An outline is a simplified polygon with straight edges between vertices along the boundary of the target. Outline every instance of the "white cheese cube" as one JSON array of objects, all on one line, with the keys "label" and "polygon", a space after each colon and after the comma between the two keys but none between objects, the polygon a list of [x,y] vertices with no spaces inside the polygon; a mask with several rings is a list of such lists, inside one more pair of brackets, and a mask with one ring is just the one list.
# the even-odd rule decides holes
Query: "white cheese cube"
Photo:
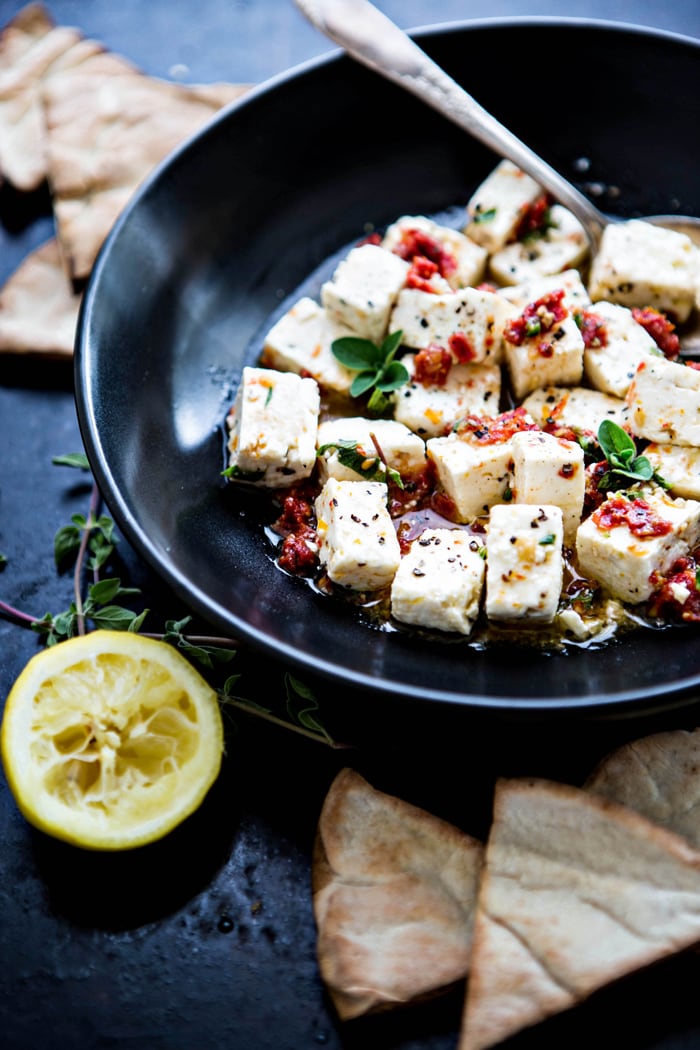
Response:
[{"label": "white cheese cube", "polygon": [[590,297],[578,271],[574,269],[568,269],[558,274],[547,276],[538,276],[527,279],[516,285],[500,289],[500,294],[520,310],[529,304],[546,295],[560,289],[564,291],[564,302],[572,312],[590,306]]},{"label": "white cheese cube", "polygon": [[593,300],[604,299],[631,307],[650,306],[661,311],[671,313],[677,321],[682,322],[687,318],[695,303],[697,251],[691,239],[684,234],[637,220],[631,220],[624,223],[613,223],[605,228],[598,253],[592,263],[588,289]]},{"label": "white cheese cube", "polygon": [[[384,480],[385,468],[372,439],[373,433],[389,467],[399,472],[402,477],[419,474],[426,466],[425,442],[402,423],[392,420],[374,420],[364,417],[330,419],[321,423],[318,429],[317,444],[319,450],[328,445],[337,445],[343,442],[355,443],[357,453],[363,456],[368,466],[380,475],[374,480]],[[329,477],[356,481],[364,475],[342,463],[337,448],[330,448],[318,456],[320,476],[323,483]]]},{"label": "white cheese cube", "polygon": [[628,426],[635,435],[655,442],[700,447],[700,371],[659,357],[651,357],[639,365],[629,389],[626,399],[629,411]]},{"label": "white cheese cube", "polygon": [[513,285],[542,276],[557,274],[565,270],[577,267],[584,259],[588,251],[588,240],[582,225],[568,209],[556,204],[549,209],[549,224],[544,231],[507,245],[491,256],[489,260],[489,270],[496,280],[505,285]]},{"label": "white cheese cube", "polygon": [[660,444],[652,442],[645,448],[643,453],[654,469],[670,487],[669,491],[674,496],[690,499],[700,500],[700,448],[667,444]]},{"label": "white cheese cube", "polygon": [[[576,549],[581,572],[599,581],[611,595],[625,602],[636,603],[647,600],[655,589],[652,574],[668,570],[672,564],[700,540],[700,502],[672,498],[664,494],[647,493],[642,500],[631,501],[624,495],[614,494],[581,524],[577,534]],[[668,531],[662,534],[643,535],[633,525],[634,520],[650,526],[659,521],[667,524]],[[621,508],[612,520],[619,523],[611,524],[611,514]]]},{"label": "white cheese cube", "polygon": [[540,197],[543,191],[537,183],[508,160],[502,160],[477,189],[467,204],[468,222],[464,232],[473,240],[491,252],[497,251],[515,236],[519,225],[528,208]]},{"label": "white cheese cube", "polygon": [[613,397],[598,390],[592,390],[582,387],[571,387],[549,386],[533,392],[522,402],[522,406],[541,428],[556,427],[570,429],[577,434],[588,432],[597,435],[600,424],[604,419],[609,419],[622,426],[625,419],[625,403],[621,398]]},{"label": "white cheese cube", "polygon": [[332,353],[331,346],[336,339],[356,335],[352,330],[333,321],[319,305],[306,296],[298,301],[270,330],[265,339],[262,357],[262,362],[270,368],[311,376],[323,389],[349,396],[349,389],[356,374],[339,363]]},{"label": "white cheese cube", "polygon": [[487,542],[486,614],[489,619],[496,621],[531,621],[550,624],[556,615],[563,581],[563,526],[561,508],[551,505],[510,504],[495,506],[491,512]]},{"label": "white cheese cube", "polygon": [[245,366],[234,403],[227,417],[229,465],[233,470],[232,479],[272,488],[286,487],[301,479],[309,477],[315,464],[317,431],[320,400],[318,385],[313,379],[300,377],[292,373]]},{"label": "white cheese cube", "polygon": [[480,553],[483,545],[480,540],[462,530],[437,529],[424,531],[411,545],[410,549],[403,557],[391,587],[391,613],[395,619],[407,624],[469,635],[478,614],[485,573],[485,562]]},{"label": "white cheese cube", "polygon": [[520,400],[539,387],[561,384],[577,385],[582,378],[584,345],[580,331],[572,315],[568,313],[562,320],[555,322],[550,329],[539,334],[524,338],[519,344],[509,341],[509,330],[507,326],[504,335],[505,356],[511,383],[516,399]]},{"label": "white cheese cube", "polygon": [[331,318],[338,323],[348,326],[358,336],[380,344],[388,333],[390,315],[400,290],[404,285],[409,268],[409,264],[394,254],[377,245],[366,244],[351,250],[346,258],[340,262],[331,279],[323,284],[321,290],[321,302]]},{"label": "white cheese cube", "polygon": [[427,443],[427,452],[436,469],[439,483],[447,496],[453,502],[455,521],[466,522],[486,514],[493,505],[502,502],[508,493],[512,460],[512,450],[510,441],[490,444],[482,444],[467,440],[454,432],[447,437],[430,439]]},{"label": "white cheese cube", "polygon": [[414,255],[405,254],[415,248],[415,254],[421,254],[439,265],[442,276],[453,289],[475,285],[481,281],[485,270],[487,255],[486,250],[455,229],[443,226],[424,216],[403,216],[387,228],[381,245],[386,249],[400,254],[402,258],[409,259]]},{"label": "white cheese cube", "polygon": [[403,330],[402,345],[419,350],[434,345],[449,350],[457,363],[498,363],[501,359],[503,326],[515,312],[513,307],[497,293],[468,288],[453,293],[435,294],[414,289],[404,289],[400,294],[391,319],[391,331]]},{"label": "white cheese cube", "polygon": [[660,357],[660,352],[654,341],[644,328],[635,321],[631,311],[626,307],[606,302],[596,302],[588,311],[603,322],[603,338],[599,346],[589,346],[584,351],[584,372],[590,383],[597,389],[620,398],[624,398],[640,361],[650,357]]},{"label": "white cheese cube", "polygon": [[380,482],[348,481],[329,478],[315,502],[320,561],[333,583],[355,591],[370,591],[389,586],[398,568],[401,558],[400,549],[394,526],[386,506],[387,486]]},{"label": "white cheese cube", "polygon": [[452,364],[444,385],[425,384],[414,379],[415,355],[405,355],[401,360],[411,376],[411,380],[392,395],[395,419],[423,437],[436,437],[444,433],[447,428],[458,419],[468,415],[488,415],[497,410],[500,398],[501,380],[501,371],[498,365]]},{"label": "white cheese cube", "polygon": [[575,442],[556,437],[540,431],[523,431],[513,435],[511,440],[513,465],[512,493],[514,502],[529,504],[549,504],[559,506],[563,515],[564,538],[567,543],[572,543],[581,520],[585,491],[584,453],[582,447]]}]

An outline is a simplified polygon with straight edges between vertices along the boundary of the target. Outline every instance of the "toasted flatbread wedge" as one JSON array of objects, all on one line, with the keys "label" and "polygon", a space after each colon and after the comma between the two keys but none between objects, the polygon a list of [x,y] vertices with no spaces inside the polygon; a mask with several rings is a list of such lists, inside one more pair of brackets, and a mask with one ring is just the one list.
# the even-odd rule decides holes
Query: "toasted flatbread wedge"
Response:
[{"label": "toasted flatbread wedge", "polygon": [[325,800],[320,817],[312,871],[314,909],[318,931],[318,956],[321,975],[342,1020],[431,997],[465,976],[468,967],[474,908],[483,853],[483,845],[444,821],[397,798],[377,791],[352,769],[340,771]]},{"label": "toasted flatbread wedge", "polygon": [[482,1050],[551,1015],[575,1005],[603,985],[700,940],[700,856],[684,840],[625,807],[579,789],[539,780],[517,780],[498,782],[476,917],[472,958],[459,1050]]},{"label": "toasted flatbread wedge", "polygon": [[77,29],[55,25],[43,4],[33,3],[22,9],[0,34],[0,173],[20,191],[35,190],[46,178],[44,121],[41,100],[43,91],[52,80],[72,70],[99,71],[104,75],[114,68],[122,72],[135,69],[130,63],[109,54],[100,43],[86,39]]},{"label": "toasted flatbread wedge", "polygon": [[72,356],[81,296],[74,293],[65,273],[56,239],[51,239],[29,255],[0,290],[0,352],[32,354],[58,358],[68,358]]},{"label": "toasted flatbread wedge", "polygon": [[119,76],[74,72],[50,80],[42,91],[47,138],[47,161],[58,234],[72,280],[79,282],[88,277],[96,256],[109,230],[138,185],[169,152],[202,126],[223,106],[246,92],[247,86],[230,84],[180,85],[124,69]]},{"label": "toasted flatbread wedge", "polygon": [[657,733],[624,745],[602,760],[584,785],[586,789],[628,806],[654,822],[686,838],[694,848],[700,849],[700,728],[692,731],[680,730]]}]

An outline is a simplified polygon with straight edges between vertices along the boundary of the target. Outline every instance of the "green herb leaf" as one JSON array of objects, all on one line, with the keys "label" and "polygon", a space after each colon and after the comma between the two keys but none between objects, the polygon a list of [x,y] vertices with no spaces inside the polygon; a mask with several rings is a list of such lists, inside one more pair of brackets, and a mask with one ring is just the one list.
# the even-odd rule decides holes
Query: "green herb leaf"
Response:
[{"label": "green herb leaf", "polygon": [[472,221],[477,224],[479,224],[492,221],[495,217],[497,213],[497,208],[484,209],[483,211],[477,210],[473,216]]},{"label": "green herb leaf", "polygon": [[243,472],[237,465],[233,465],[221,471],[221,475],[227,478],[233,478],[239,480],[253,483],[262,480],[265,476],[265,470]]},{"label": "green herb leaf", "polygon": [[556,537],[554,533],[548,534],[539,541],[539,545],[552,545],[555,543]]},{"label": "green herb leaf", "polygon": [[352,397],[360,397],[374,386],[376,381],[377,375],[376,371],[363,371],[354,378],[350,387],[350,393]]},{"label": "green herb leaf", "polygon": [[370,412],[378,415],[384,413],[391,402],[383,394],[397,389],[409,380],[409,373],[403,365],[394,361],[394,357],[400,346],[404,334],[400,329],[386,336],[380,347],[368,340],[352,337],[344,337],[333,342],[331,348],[334,355],[339,362],[349,369],[359,373],[353,380],[350,389],[351,396],[360,397],[370,392],[368,407]]},{"label": "green herb leaf", "polygon": [[83,453],[72,453],[58,456],[52,458],[52,463],[56,465],[79,469],[86,471],[90,471],[90,465],[86,455]]},{"label": "green herb leaf", "polygon": [[60,528],[57,532],[54,539],[54,557],[56,566],[60,568],[65,562],[76,555],[80,546],[81,538],[81,529],[73,525],[68,525]]},{"label": "green herb leaf", "polygon": [[408,371],[402,363],[393,361],[383,369],[376,381],[376,386],[379,391],[385,392],[389,392],[397,389],[404,385],[409,380],[410,376]]},{"label": "green herb leaf", "polygon": [[319,735],[329,743],[333,740],[314,713],[319,710],[319,704],[311,689],[290,673],[286,672],[284,679],[287,697],[287,710],[290,720],[296,722],[304,728]]},{"label": "green herb leaf", "polygon": [[375,370],[384,363],[384,355],[381,349],[368,340],[357,337],[344,337],[333,341],[331,349],[336,359],[347,368],[353,371]]}]

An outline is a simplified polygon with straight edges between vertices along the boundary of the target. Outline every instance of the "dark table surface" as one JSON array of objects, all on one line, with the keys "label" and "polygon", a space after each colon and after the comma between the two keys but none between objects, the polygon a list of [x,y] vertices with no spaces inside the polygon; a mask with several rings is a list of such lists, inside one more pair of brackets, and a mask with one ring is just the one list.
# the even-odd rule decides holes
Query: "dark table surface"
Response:
[{"label": "dark table surface", "polygon": [[[600,755],[615,744],[661,727],[697,725],[696,706],[617,723],[577,717],[553,723],[489,721],[465,713],[379,706],[369,697],[341,696],[314,682],[323,717],[338,736],[356,746],[337,752],[239,714],[228,722],[227,754],[220,779],[197,814],[161,843],[124,855],[89,854],[49,839],[25,824],[0,774],[0,1045],[16,1050],[52,1047],[235,1050],[324,1046],[446,1050],[456,1045],[463,989],[430,1006],[342,1027],[335,1020],[317,973],[309,881],[311,845],[318,813],[331,778],[350,762],[375,784],[484,836],[494,776],[532,774],[580,782]],[[71,579],[53,567],[53,535],[74,513],[86,513],[90,486],[80,474],[51,465],[53,456],[81,449],[69,365],[36,365],[0,356],[0,550],[8,559],[0,578],[0,598],[36,616],[65,609],[71,598]],[[155,75],[198,81],[258,82],[330,47],[286,0],[56,0],[48,6],[56,22],[75,25]],[[681,957],[595,997],[590,1004],[512,1042],[519,1047],[607,1047],[672,1050],[700,1046],[700,1014],[697,1008],[700,955]],[[585,15],[649,25],[700,37],[699,0],[616,0],[570,0],[566,3],[505,0],[496,8],[486,0],[386,0],[378,5],[405,27],[469,17],[520,14]],[[24,206],[4,188],[0,192],[0,281],[52,230],[47,201]],[[155,621],[188,613],[122,541],[119,557],[122,575],[140,588]],[[40,643],[34,633],[0,617],[0,702]],[[282,697],[285,668],[243,651],[236,658],[241,693],[261,702]],[[22,5],[0,0],[0,22],[5,23]]]}]

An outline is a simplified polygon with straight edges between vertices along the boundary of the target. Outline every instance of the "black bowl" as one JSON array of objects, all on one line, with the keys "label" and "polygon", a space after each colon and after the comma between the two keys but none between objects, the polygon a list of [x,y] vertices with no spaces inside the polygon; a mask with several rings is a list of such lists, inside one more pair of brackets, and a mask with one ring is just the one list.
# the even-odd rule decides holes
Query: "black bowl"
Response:
[{"label": "black bowl", "polygon": [[[347,605],[324,598],[274,566],[268,541],[255,521],[258,504],[223,483],[222,421],[243,364],[255,363],[269,321],[300,288],[313,294],[341,251],[361,237],[368,223],[379,227],[403,213],[437,214],[460,207],[498,159],[413,97],[338,54],[297,69],[250,94],[173,155],[146,184],[113,230],[98,260],[84,302],[76,355],[78,411],[89,459],[112,512],[128,539],[191,606],[218,627],[290,662],[348,684],[391,695],[518,711],[576,709],[621,713],[651,705],[683,702],[700,683],[695,629],[639,630],[601,648],[548,653],[515,644],[484,649],[372,629]],[[525,18],[437,27],[417,34],[423,47],[490,110],[568,177],[604,189],[597,203],[624,216],[677,212],[700,215],[700,43],[620,24]]]}]

